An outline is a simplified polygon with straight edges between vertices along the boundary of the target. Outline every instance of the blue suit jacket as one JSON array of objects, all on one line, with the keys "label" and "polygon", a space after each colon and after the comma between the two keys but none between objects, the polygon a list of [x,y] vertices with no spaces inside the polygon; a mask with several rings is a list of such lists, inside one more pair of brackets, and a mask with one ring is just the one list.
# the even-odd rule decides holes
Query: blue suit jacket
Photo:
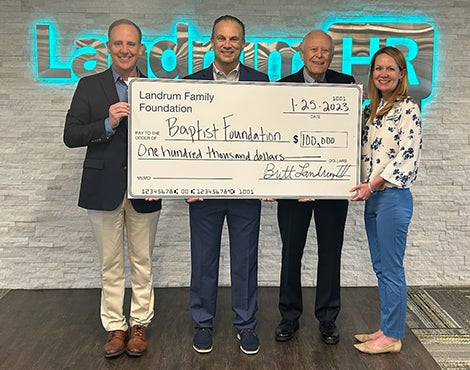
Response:
[{"label": "blue suit jacket", "polygon": [[[265,74],[254,69],[250,67],[240,64],[240,74],[239,81],[264,81],[269,82],[269,77]],[[185,79],[208,80],[213,80],[213,69],[212,65],[200,71],[194,73],[183,78]]]},{"label": "blue suit jacket", "polygon": [[[80,79],[71,102],[70,108],[66,116],[63,139],[67,147],[87,147],[86,155],[84,161],[78,206],[88,209],[109,211],[116,209],[122,201],[127,188],[127,119],[122,120],[114,135],[108,138],[105,131],[104,121],[109,115],[109,107],[119,101],[111,68],[103,72]],[[131,199],[133,206],[137,212],[146,213],[161,210],[161,201],[146,201],[142,199]]]}]

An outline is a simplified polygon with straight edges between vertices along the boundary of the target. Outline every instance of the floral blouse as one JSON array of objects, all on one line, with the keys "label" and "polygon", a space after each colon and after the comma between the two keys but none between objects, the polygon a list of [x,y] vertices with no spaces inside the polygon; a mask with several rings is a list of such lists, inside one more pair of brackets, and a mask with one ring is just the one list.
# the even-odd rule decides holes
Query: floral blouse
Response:
[{"label": "floral blouse", "polygon": [[[361,182],[368,182],[379,176],[386,180],[385,187],[391,187],[406,188],[410,187],[417,177],[420,154],[422,147],[422,125],[419,107],[410,96],[395,106],[384,117],[377,117],[370,123],[370,105],[366,106],[364,110],[361,142],[362,146],[361,165]],[[378,108],[379,111],[385,103],[383,100]]]}]

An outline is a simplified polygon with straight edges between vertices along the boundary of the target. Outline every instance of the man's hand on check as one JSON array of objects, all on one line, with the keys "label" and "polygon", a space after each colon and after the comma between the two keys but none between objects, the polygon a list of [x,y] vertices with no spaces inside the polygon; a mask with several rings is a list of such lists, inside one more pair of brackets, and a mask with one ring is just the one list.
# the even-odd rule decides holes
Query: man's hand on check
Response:
[{"label": "man's hand on check", "polygon": [[205,199],[201,198],[188,198],[184,200],[188,203],[193,203],[197,201],[202,201]]}]

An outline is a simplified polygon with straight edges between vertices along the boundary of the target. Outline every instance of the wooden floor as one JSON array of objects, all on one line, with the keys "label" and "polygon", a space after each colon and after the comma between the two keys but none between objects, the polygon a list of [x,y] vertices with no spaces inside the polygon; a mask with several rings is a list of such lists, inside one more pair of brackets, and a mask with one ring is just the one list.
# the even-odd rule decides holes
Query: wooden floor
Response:
[{"label": "wooden floor", "polygon": [[259,288],[258,334],[261,342],[259,355],[247,356],[241,352],[231,322],[233,316],[230,306],[230,288],[220,288],[217,315],[213,334],[214,348],[210,354],[199,355],[192,348],[192,338],[193,328],[188,307],[189,293],[188,288],[158,288],[156,292],[156,316],[148,330],[149,351],[141,358],[131,358],[125,354],[115,359],[104,359],[102,349],[106,336],[99,320],[99,289],[10,291],[0,299],[0,368],[9,370],[100,369],[283,369],[441,369],[411,331],[407,328],[402,350],[399,354],[371,355],[359,353],[353,346],[353,333],[376,330],[378,323],[378,301],[376,288],[342,288],[342,311],[337,321],[341,334],[340,343],[334,347],[321,343],[318,331],[318,325],[313,315],[314,288],[304,289],[305,312],[300,320],[300,329],[294,339],[286,343],[275,342],[273,332],[280,318],[277,308],[278,288]]}]

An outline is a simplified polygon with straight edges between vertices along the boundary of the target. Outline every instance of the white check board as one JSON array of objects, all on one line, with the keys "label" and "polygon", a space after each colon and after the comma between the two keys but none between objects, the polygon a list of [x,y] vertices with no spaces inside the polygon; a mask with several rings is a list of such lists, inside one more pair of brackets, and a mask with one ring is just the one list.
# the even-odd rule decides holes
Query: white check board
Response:
[{"label": "white check board", "polygon": [[358,85],[326,84],[290,84],[284,83],[141,79],[133,79],[130,84],[128,191],[130,198],[194,198],[298,198],[303,197],[326,198],[350,198],[349,189],[359,182],[360,129],[362,88]]}]

